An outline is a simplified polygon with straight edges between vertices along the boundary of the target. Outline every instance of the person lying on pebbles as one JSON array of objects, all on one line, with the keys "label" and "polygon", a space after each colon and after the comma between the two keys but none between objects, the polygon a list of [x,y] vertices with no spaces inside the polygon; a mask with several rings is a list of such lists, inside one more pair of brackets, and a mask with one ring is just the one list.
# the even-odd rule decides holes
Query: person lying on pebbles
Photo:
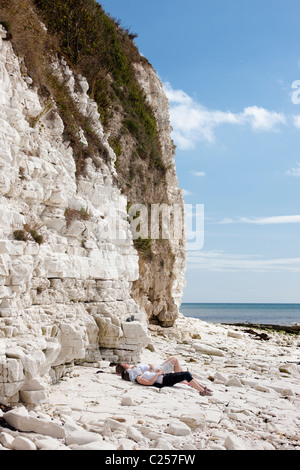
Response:
[{"label": "person lying on pebbles", "polygon": [[[202,385],[187,371],[183,371],[177,358],[173,357],[162,364],[162,368],[158,368],[148,364],[138,364],[135,366],[131,366],[126,363],[117,364],[116,371],[121,376],[123,380],[135,382],[145,386],[154,386],[158,388],[169,386],[169,387],[181,382],[186,382],[193,388],[198,391],[201,396],[211,396],[213,391]],[[173,368],[173,372],[168,372],[169,368]]]},{"label": "person lying on pebbles", "polygon": [[116,363],[116,373],[121,376],[123,371],[127,370],[129,373],[130,380],[134,382],[137,377],[142,373],[148,371],[152,372],[158,370],[158,369],[162,370],[165,374],[169,373],[178,372],[183,372],[183,370],[178,359],[174,355],[168,359],[158,366],[151,364],[140,363],[133,365],[126,363]]}]

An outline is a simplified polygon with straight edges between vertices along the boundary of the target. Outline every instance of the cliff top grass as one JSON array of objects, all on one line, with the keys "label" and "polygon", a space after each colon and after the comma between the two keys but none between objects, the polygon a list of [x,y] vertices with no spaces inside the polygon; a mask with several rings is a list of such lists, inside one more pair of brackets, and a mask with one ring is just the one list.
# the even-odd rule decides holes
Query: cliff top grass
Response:
[{"label": "cliff top grass", "polygon": [[[145,95],[136,78],[133,63],[144,61],[133,41],[135,35],[120,26],[119,22],[110,17],[95,0],[21,0],[0,0],[0,20],[10,32],[9,37],[18,55],[24,58],[26,69],[44,97],[46,103],[53,99],[65,124],[66,133],[72,145],[79,175],[83,173],[86,159],[99,153],[105,161],[108,157],[107,152],[101,141],[92,130],[87,118],[80,113],[65,84],[58,79],[51,69],[51,65],[54,56],[65,59],[72,70],[86,77],[88,81],[90,97],[96,101],[103,125],[107,127],[116,109],[121,110],[123,118],[121,133],[129,133],[135,139],[137,147],[143,152],[143,157],[149,160],[149,168],[164,174],[166,170],[163,162],[156,122],[152,109],[147,103]],[[79,129],[83,129],[89,144],[88,148],[84,147],[79,136]],[[122,152],[117,137],[114,137],[114,147],[118,149],[118,161]]]},{"label": "cliff top grass", "polygon": [[[72,145],[78,176],[84,172],[86,158],[91,158],[97,163],[96,156],[100,154],[105,162],[108,158],[108,153],[101,140],[92,129],[88,118],[81,113],[66,84],[58,78],[52,65],[56,57],[63,58],[58,37],[48,33],[41,21],[40,16],[32,0],[0,0],[0,21],[9,32],[9,39],[21,61],[21,70],[24,75],[28,73],[33,80],[33,85],[38,88],[40,96],[44,101],[44,109],[39,116],[28,116],[29,125],[35,126],[42,115],[55,105],[64,123],[66,136]],[[80,134],[80,130],[84,131],[88,144],[88,148],[83,144]]]},{"label": "cliff top grass", "polygon": [[[151,108],[146,101],[146,97],[136,78],[133,63],[146,61],[140,54],[133,41],[136,35],[121,27],[119,22],[109,16],[95,0],[75,0],[71,2],[64,0],[34,0],[50,33],[57,37],[62,52],[75,69],[87,78],[90,88],[89,92],[92,99],[96,101],[103,125],[108,126],[115,110],[121,109],[124,117],[121,133],[128,132],[134,137],[139,148],[149,161],[149,168],[165,173],[166,169],[162,159],[155,117]],[[115,142],[115,148],[119,147],[118,142]]]}]

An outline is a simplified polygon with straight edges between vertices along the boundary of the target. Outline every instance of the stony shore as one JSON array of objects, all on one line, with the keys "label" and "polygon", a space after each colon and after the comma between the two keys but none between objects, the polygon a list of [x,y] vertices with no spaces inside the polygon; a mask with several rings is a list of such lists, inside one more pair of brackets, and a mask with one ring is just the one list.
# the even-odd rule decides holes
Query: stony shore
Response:
[{"label": "stony shore", "polygon": [[47,402],[33,409],[26,408],[20,405],[8,411],[4,406],[0,412],[0,450],[14,449],[19,450],[138,450],[152,449],[150,451],[174,450],[300,450],[300,393],[299,336],[273,331],[261,335],[261,331],[240,326],[212,324],[180,316],[173,328],[166,329],[151,325],[152,346],[144,351],[141,358],[143,362],[159,364],[172,355],[178,357],[184,368],[189,370],[199,381],[214,391],[212,397],[202,397],[192,388],[184,384],[159,390],[153,387],[146,387],[122,381],[108,362],[75,366],[70,374],[51,387]]}]

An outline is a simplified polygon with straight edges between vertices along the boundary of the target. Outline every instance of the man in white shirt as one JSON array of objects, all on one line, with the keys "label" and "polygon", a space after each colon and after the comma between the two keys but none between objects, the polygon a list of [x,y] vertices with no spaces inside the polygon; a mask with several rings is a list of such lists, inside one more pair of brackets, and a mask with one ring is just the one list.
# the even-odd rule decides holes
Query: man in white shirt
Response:
[{"label": "man in white shirt", "polygon": [[122,376],[122,379],[148,386],[155,386],[159,388],[167,386],[172,386],[178,383],[182,382],[186,383],[198,391],[201,396],[211,396],[213,392],[206,387],[202,385],[193,377],[189,371],[183,371],[177,358],[173,357],[163,363],[160,368],[156,367],[151,364],[140,363],[131,367],[128,363],[121,363],[117,365],[116,370],[118,374]]},{"label": "man in white shirt", "polygon": [[156,372],[161,371],[165,374],[176,372],[182,372],[183,370],[177,358],[173,356],[165,361],[158,367],[152,364],[139,363],[131,366],[127,363],[119,363],[116,367],[116,371],[118,375],[122,375],[122,372],[126,370],[128,371],[131,382],[135,382],[138,376],[145,372]]}]

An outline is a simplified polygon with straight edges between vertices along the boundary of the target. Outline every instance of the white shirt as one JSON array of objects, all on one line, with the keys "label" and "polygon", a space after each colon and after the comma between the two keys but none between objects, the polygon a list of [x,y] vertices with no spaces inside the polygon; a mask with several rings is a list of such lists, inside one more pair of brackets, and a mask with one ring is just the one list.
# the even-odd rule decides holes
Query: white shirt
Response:
[{"label": "white shirt", "polygon": [[139,363],[134,368],[128,369],[129,377],[132,382],[135,382],[137,377],[142,374],[142,373],[150,370],[150,368],[149,364]]},{"label": "white shirt", "polygon": [[[145,379],[150,381],[155,375],[155,372],[150,372],[150,364],[140,363],[133,368],[132,369],[128,369],[130,381],[135,382],[138,376],[142,375]],[[156,380],[156,382],[161,384],[162,382],[163,377],[162,376],[158,376]],[[154,371],[156,370],[155,368]]]},{"label": "white shirt", "polygon": [[[142,376],[144,379],[149,381],[153,379],[156,374],[157,373],[153,372],[145,371],[142,375]],[[155,382],[162,384],[163,379],[163,375],[159,375],[156,379]]]},{"label": "white shirt", "polygon": [[137,364],[137,367],[143,372],[149,371],[150,369],[150,365],[148,364],[141,363]]}]

